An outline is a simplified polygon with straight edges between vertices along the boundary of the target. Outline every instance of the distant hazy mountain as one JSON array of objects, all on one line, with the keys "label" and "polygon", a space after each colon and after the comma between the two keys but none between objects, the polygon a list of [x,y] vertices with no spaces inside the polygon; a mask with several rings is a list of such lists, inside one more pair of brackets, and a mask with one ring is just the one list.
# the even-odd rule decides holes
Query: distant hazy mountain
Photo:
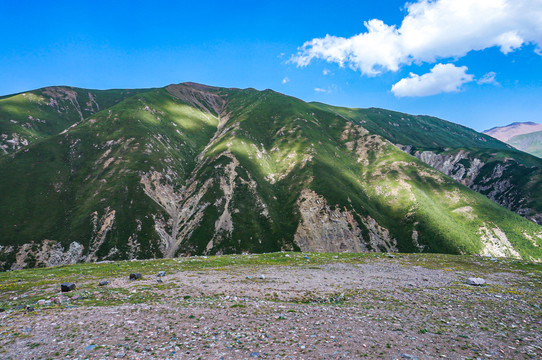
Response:
[{"label": "distant hazy mountain", "polygon": [[542,158],[542,124],[539,124],[531,122],[516,122],[507,126],[497,127],[484,131],[484,133],[500,140],[520,150],[541,158]]},{"label": "distant hazy mountain", "polygon": [[517,135],[509,139],[507,142],[508,143],[516,148],[536,156],[542,158],[542,131],[539,131],[521,135]]},{"label": "distant hazy mountain", "polygon": [[484,131],[483,133],[491,136],[495,138],[504,142],[509,143],[508,140],[516,136],[535,132],[542,131],[542,124],[538,124],[533,122],[515,122],[506,126],[496,127]]},{"label": "distant hazy mountain", "polygon": [[498,205],[502,205],[533,221],[542,222],[542,160],[518,151],[493,138],[468,128],[428,116],[415,116],[379,109],[352,109],[309,103],[269,90],[219,88],[189,83],[153,89],[100,91],[63,87],[51,87],[0,98],[0,175],[0,262],[5,269],[87,261],[180,256],[184,254],[210,254],[291,250],[340,252],[345,251],[378,251],[472,253],[542,259],[542,227]]}]

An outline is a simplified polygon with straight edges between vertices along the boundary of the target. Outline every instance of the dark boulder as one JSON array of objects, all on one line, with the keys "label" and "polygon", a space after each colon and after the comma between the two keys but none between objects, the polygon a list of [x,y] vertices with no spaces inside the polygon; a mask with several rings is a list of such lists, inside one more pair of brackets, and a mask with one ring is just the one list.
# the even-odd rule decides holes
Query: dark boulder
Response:
[{"label": "dark boulder", "polygon": [[129,275],[129,279],[132,280],[137,280],[141,278],[143,276],[139,273],[132,273]]},{"label": "dark boulder", "polygon": [[61,291],[64,292],[69,292],[75,290],[76,286],[74,283],[65,282],[61,284]]}]

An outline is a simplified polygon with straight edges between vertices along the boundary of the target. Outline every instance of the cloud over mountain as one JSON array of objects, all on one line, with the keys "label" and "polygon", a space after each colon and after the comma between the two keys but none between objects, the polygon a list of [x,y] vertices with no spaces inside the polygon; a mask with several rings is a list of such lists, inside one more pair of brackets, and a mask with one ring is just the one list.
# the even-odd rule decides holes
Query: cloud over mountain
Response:
[{"label": "cloud over mountain", "polygon": [[397,71],[401,66],[419,62],[433,63],[444,58],[459,58],[474,50],[481,50],[493,47],[499,47],[501,52],[506,54],[531,43],[536,45],[535,52],[542,54],[542,2],[538,0],[421,0],[406,5],[407,14],[399,28],[395,25],[388,25],[378,19],[373,19],[364,23],[366,31],[348,38],[327,35],[323,38],[316,38],[306,42],[290,60],[301,67],[309,65],[313,59],[319,59],[345,66],[369,76],[375,76],[384,71]]},{"label": "cloud over mountain", "polygon": [[454,64],[437,64],[432,68],[430,72],[420,76],[411,72],[409,78],[404,78],[392,86],[391,92],[398,97],[413,97],[426,96],[450,92],[458,92],[463,84],[467,83],[473,80],[473,75],[467,74],[467,66],[456,67]]}]

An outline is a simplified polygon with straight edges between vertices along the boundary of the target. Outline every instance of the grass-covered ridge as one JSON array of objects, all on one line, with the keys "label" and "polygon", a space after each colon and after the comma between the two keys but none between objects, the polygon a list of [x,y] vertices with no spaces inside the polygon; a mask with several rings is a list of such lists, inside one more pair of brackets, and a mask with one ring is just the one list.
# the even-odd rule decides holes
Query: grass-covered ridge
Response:
[{"label": "grass-covered ridge", "polygon": [[[0,111],[11,115],[0,116],[0,123],[22,111],[33,112],[35,108],[54,109],[45,100],[58,98],[72,105],[64,130],[41,134],[39,139],[0,157],[0,170],[5,180],[0,185],[0,244],[0,261],[5,269],[12,267],[53,265],[60,262],[136,259],[201,254],[259,253],[286,250],[309,250],[323,247],[331,251],[366,251],[439,252],[459,254],[489,253],[498,256],[515,256],[530,259],[542,259],[542,229],[433,169],[416,158],[397,148],[394,144],[428,148],[423,135],[431,130],[431,139],[443,148],[455,146],[475,152],[514,156],[505,144],[466,128],[429,117],[415,117],[378,109],[354,110],[309,103],[268,90],[214,88],[196,84],[180,84],[157,89],[94,92],[71,88],[30,92],[35,97],[49,95],[17,110],[1,105],[19,99],[0,98]],[[71,102],[75,99],[93,98],[85,111]],[[518,153],[518,161],[527,164],[531,157]],[[536,171],[537,162],[531,162],[529,169]]]}]

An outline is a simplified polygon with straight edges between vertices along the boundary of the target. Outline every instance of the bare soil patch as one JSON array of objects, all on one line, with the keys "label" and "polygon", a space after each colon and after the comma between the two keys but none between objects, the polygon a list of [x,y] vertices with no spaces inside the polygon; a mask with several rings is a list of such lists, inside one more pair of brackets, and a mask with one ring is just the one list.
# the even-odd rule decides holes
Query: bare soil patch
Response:
[{"label": "bare soil patch", "polygon": [[[327,263],[312,264],[310,260],[294,265],[246,265],[203,268],[199,270],[168,271],[163,278],[145,274],[142,280],[129,281],[127,277],[110,278],[109,286],[98,287],[96,279],[80,279],[77,292],[67,295],[77,298],[58,304],[31,304],[33,311],[12,308],[0,313],[0,359],[165,359],[247,359],[251,358],[328,359],[478,359],[542,359],[542,310],[541,271],[520,270],[509,262],[473,258],[472,262],[436,263],[419,257],[397,255],[393,258],[380,257],[353,259],[347,263],[335,258]],[[482,276],[486,281],[486,287],[466,286],[465,279],[472,276]]]}]

